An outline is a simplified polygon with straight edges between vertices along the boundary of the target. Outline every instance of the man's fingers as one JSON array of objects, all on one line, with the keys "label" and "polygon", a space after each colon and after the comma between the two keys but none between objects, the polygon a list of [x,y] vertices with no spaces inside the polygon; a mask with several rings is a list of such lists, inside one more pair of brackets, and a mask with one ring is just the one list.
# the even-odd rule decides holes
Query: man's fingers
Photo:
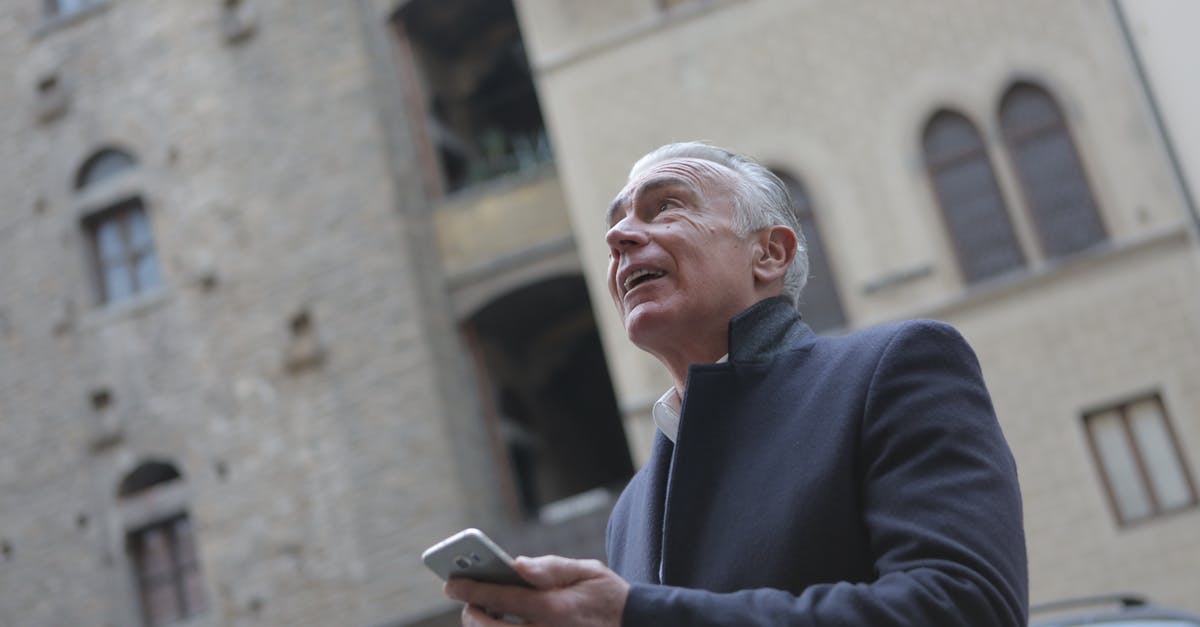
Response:
[{"label": "man's fingers", "polygon": [[508,627],[513,624],[491,616],[488,610],[475,606],[465,605],[461,614],[461,620],[463,627]]},{"label": "man's fingers", "polygon": [[[529,615],[531,610],[536,607],[537,601],[535,591],[520,587],[485,583],[463,578],[452,578],[444,585],[444,593],[451,598],[496,613],[519,615]],[[498,622],[480,624],[504,624]]]},{"label": "man's fingers", "polygon": [[554,555],[537,557],[518,557],[515,561],[514,567],[522,577],[539,589],[543,589],[564,587],[585,579],[593,578],[604,573],[607,569],[597,560],[577,560]]}]

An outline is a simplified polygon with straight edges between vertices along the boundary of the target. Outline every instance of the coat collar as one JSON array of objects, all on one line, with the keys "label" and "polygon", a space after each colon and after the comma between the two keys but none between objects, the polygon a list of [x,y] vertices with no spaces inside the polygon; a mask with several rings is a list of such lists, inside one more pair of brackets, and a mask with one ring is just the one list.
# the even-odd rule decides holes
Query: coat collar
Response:
[{"label": "coat collar", "polygon": [[750,361],[764,361],[778,353],[814,341],[813,333],[801,320],[801,316],[788,297],[776,296],[762,300],[739,313],[731,319],[728,326],[729,350],[729,360],[735,362]]}]

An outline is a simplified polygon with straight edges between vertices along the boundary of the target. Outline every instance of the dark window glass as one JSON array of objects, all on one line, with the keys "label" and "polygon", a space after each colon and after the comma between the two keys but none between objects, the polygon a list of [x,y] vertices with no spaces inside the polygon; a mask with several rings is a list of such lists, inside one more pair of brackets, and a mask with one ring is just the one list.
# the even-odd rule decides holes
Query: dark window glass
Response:
[{"label": "dark window glass", "polygon": [[963,116],[954,112],[942,111],[933,116],[925,129],[923,141],[924,157],[943,216],[953,242],[964,279],[970,284],[1000,275],[1025,266],[1025,260],[1019,245],[982,139],[973,124]]},{"label": "dark window glass", "polygon": [[205,607],[203,587],[199,572],[191,523],[186,514],[133,531],[128,536],[128,547],[136,573],[146,624],[152,627],[169,624],[197,614]]},{"label": "dark window glass", "polygon": [[150,225],[144,208],[139,200],[133,199],[87,218],[85,224],[92,238],[101,293],[101,302],[115,302],[160,287],[162,283]]},{"label": "dark window glass", "polygon": [[799,222],[806,244],[809,263],[809,277],[800,299],[800,309],[804,319],[814,330],[819,331],[841,328],[846,322],[835,279],[829,265],[822,238],[807,192],[796,179],[784,173],[776,171],[781,180],[787,185],[791,196],[793,209]]},{"label": "dark window glass", "polygon": [[1105,240],[1107,236],[1076,150],[1060,110],[1049,94],[1039,87],[1023,83],[1013,87],[1002,100],[1000,115],[1004,138],[1027,199],[1032,217],[1045,255],[1052,258],[1080,251]]},{"label": "dark window glass", "polygon": [[60,16],[73,14],[97,3],[100,0],[45,0],[45,5],[47,14],[53,16]]}]

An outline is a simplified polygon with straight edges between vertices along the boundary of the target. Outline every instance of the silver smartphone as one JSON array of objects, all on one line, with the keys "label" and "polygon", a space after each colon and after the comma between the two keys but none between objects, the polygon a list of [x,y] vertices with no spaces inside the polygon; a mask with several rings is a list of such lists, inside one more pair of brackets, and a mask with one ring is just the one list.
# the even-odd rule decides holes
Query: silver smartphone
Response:
[{"label": "silver smartphone", "polygon": [[463,577],[489,583],[533,587],[520,576],[513,567],[513,559],[479,529],[469,528],[457,533],[427,549],[422,555],[422,560],[426,566],[444,580],[454,577]]}]

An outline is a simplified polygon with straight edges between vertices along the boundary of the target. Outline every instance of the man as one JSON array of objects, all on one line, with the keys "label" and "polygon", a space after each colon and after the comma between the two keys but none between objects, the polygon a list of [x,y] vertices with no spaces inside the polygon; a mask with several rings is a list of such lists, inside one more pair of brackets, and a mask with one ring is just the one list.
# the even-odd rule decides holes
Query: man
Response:
[{"label": "man", "polygon": [[802,323],[795,307],[808,270],[801,237],[785,186],[759,163],[719,148],[695,142],[666,145],[639,160],[608,212],[609,290],[631,341],[663,363],[675,384],[653,408],[658,431],[650,460],[633,478],[614,507],[607,538],[609,565],[554,556],[518,559],[517,567],[535,591],[456,580],[446,586],[449,596],[466,602],[463,625],[498,625],[484,610],[520,616],[538,625],[800,625],[1025,626],[1027,611],[1027,569],[1016,468],[994,414],[975,356],[958,333],[943,323],[920,321],[884,325],[837,338],[818,337]]}]

